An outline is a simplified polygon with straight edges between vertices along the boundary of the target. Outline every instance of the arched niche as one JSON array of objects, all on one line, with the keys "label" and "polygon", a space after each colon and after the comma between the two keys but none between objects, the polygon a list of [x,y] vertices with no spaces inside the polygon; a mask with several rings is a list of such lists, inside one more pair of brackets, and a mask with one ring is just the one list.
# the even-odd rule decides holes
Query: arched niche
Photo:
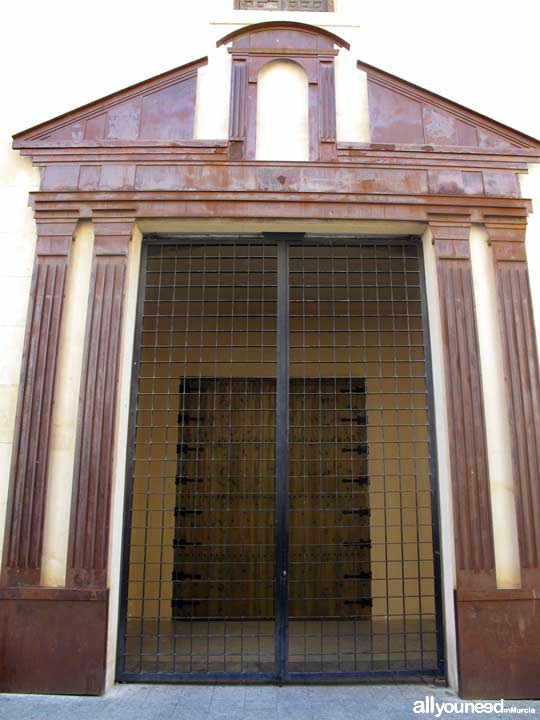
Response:
[{"label": "arched niche", "polygon": [[298,63],[285,59],[269,61],[259,72],[257,86],[256,160],[267,160],[309,161],[309,101],[308,78],[306,72]]},{"label": "arched niche", "polygon": [[253,25],[237,30],[218,41],[218,46],[230,43],[229,51],[232,57],[231,92],[229,137],[229,158],[257,160],[258,90],[259,74],[262,68],[273,60],[291,61],[302,67],[308,80],[309,136],[309,161],[336,160],[336,119],[334,58],[342,47],[349,49],[349,45],[341,38],[323,29],[301,23],[291,22],[267,22]]}]

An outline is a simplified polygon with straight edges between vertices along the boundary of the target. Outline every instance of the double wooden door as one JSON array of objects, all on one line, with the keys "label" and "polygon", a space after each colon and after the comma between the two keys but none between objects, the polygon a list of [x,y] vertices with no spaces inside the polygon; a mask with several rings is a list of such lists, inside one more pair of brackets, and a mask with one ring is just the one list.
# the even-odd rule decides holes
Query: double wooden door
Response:
[{"label": "double wooden door", "polygon": [[276,433],[276,380],[271,378],[189,378],[182,384],[175,533],[173,617],[271,618],[275,615],[276,538],[287,533],[289,574],[287,600],[289,618],[333,618],[368,613],[371,606],[370,577],[369,495],[368,454],[364,383],[363,379],[352,379],[352,383],[325,378],[291,379],[289,398],[289,442],[288,523],[280,528],[276,521],[277,494],[284,490],[276,485],[275,437]]}]

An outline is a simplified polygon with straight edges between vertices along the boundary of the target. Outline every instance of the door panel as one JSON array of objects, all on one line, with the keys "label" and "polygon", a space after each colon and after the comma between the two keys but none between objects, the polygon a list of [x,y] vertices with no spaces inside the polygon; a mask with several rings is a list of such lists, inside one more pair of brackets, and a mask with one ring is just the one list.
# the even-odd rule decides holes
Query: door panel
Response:
[{"label": "door panel", "polygon": [[[363,392],[350,393],[351,387],[363,388],[363,379],[346,380],[321,378],[295,378],[290,380],[289,524],[289,618],[334,618],[359,613],[369,618],[371,599],[369,571],[370,557],[369,495],[363,483],[367,477],[365,401]],[[351,492],[351,485],[358,486],[358,492]]]},{"label": "door panel", "polygon": [[369,620],[371,613],[370,532],[364,380],[357,378],[290,378],[289,532],[289,585],[288,608],[289,625],[288,672],[338,671],[344,667],[351,671],[344,633],[347,618]]},{"label": "door panel", "polygon": [[291,377],[290,518],[301,525],[303,534],[291,532],[289,583],[289,672],[318,674],[429,671],[439,666],[433,545],[432,493],[429,439],[429,413],[424,349],[421,283],[418,247],[411,243],[311,243],[307,241],[289,246],[291,340],[289,368]]},{"label": "door panel", "polygon": [[187,378],[183,385],[179,429],[178,477],[175,513],[173,600],[173,619],[204,617],[269,619],[274,615],[275,535],[274,519],[275,490],[275,380],[258,378]]},{"label": "door panel", "polygon": [[276,248],[262,243],[241,242],[224,244],[151,245],[147,249],[142,306],[134,463],[132,468],[130,549],[123,658],[124,674],[133,678],[188,674],[192,676],[267,674],[274,673],[275,479],[276,257]]}]

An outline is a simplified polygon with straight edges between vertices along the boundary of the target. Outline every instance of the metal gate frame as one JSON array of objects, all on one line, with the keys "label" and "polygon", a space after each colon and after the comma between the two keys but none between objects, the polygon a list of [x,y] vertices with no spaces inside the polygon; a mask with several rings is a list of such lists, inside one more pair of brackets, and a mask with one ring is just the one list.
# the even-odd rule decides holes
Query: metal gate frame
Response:
[{"label": "metal gate frame", "polygon": [[[446,669],[443,618],[437,453],[431,347],[423,249],[419,236],[381,235],[325,235],[279,232],[264,232],[259,234],[200,234],[154,233],[143,236],[138,286],[131,383],[122,548],[120,597],[118,623],[116,682],[199,684],[307,684],[369,683],[435,680],[446,683]],[[216,245],[236,241],[273,242],[277,248],[277,283],[276,424],[275,589],[275,672],[230,673],[220,672],[164,673],[129,673],[124,667],[128,593],[131,528],[130,500],[133,491],[137,402],[141,349],[141,341],[148,247],[153,244],[195,244]],[[437,666],[432,670],[381,670],[350,672],[288,672],[288,511],[289,489],[288,474],[289,388],[289,243],[303,240],[320,245],[343,242],[374,245],[398,241],[416,246],[418,255],[429,435],[430,474],[436,632]]]}]

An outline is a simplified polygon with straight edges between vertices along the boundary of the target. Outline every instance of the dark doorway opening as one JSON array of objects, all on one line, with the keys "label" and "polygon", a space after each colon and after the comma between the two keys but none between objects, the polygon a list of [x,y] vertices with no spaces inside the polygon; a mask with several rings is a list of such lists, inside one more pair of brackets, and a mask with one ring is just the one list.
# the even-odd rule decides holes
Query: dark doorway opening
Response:
[{"label": "dark doorway opening", "polygon": [[135,681],[306,681],[442,676],[444,671],[429,354],[421,252],[417,239],[242,237],[219,238],[154,238],[144,243],[136,342],[122,600],[117,679]]}]

